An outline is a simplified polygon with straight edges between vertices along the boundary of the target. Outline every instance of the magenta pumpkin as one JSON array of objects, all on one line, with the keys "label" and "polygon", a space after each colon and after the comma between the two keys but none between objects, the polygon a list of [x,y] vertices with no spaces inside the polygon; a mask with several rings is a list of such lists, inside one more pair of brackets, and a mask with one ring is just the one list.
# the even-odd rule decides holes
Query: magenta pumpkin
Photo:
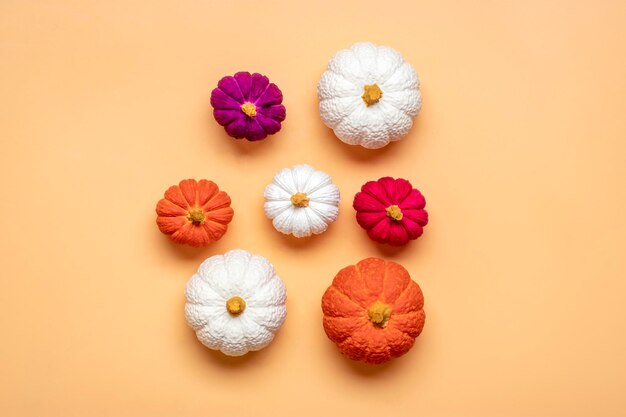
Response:
[{"label": "magenta pumpkin", "polygon": [[356,211],[356,219],[360,226],[366,230],[369,237],[380,243],[385,243],[395,246],[401,246],[421,236],[423,232],[423,228],[428,222],[428,213],[424,210],[425,200],[419,190],[413,188],[410,182],[401,178],[396,179],[389,177],[383,177],[376,181],[370,181],[364,184],[361,189],[355,196],[353,206]]},{"label": "magenta pumpkin", "polygon": [[250,141],[255,141],[263,139],[270,135],[278,132],[281,128],[281,122],[286,118],[286,110],[282,103],[283,98],[281,90],[265,76],[257,73],[251,74],[247,72],[239,72],[232,76],[223,77],[218,83],[218,87],[211,92],[211,104],[214,109],[213,113],[216,121],[223,126],[229,135],[237,139],[245,138]]}]

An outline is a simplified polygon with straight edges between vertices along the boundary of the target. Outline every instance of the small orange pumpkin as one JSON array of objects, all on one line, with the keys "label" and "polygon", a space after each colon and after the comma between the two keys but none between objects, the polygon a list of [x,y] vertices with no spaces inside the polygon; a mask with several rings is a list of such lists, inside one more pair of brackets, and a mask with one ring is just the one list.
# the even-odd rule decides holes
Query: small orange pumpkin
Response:
[{"label": "small orange pumpkin", "polygon": [[225,233],[234,213],[231,207],[231,198],[224,192],[219,190],[218,186],[212,181],[202,179],[198,181],[191,179],[182,180],[178,185],[170,187],[156,206],[157,224],[161,232],[168,235],[176,243],[199,247],[205,246],[212,242],[219,240]]},{"label": "small orange pumpkin", "polygon": [[340,270],[322,298],[323,324],[327,336],[336,343],[342,353],[349,358],[372,364],[381,364],[408,352],[423,329],[425,319],[423,294],[418,284],[411,279],[406,269],[397,263],[377,258],[368,258],[356,264]]}]

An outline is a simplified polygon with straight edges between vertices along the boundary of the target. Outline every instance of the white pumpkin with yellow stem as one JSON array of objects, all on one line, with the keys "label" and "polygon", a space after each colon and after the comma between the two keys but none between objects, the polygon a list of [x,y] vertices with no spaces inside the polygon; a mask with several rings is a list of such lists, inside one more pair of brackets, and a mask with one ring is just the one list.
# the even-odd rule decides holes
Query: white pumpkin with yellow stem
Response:
[{"label": "white pumpkin with yellow stem", "polygon": [[211,349],[218,350],[229,356],[240,356],[250,351],[257,351],[267,346],[273,339],[275,334],[282,325],[286,317],[286,290],[283,282],[275,273],[273,265],[264,257],[251,254],[244,250],[233,250],[221,255],[217,255],[206,259],[187,283],[185,313],[187,323],[194,329],[200,342]]},{"label": "white pumpkin with yellow stem", "polygon": [[338,187],[332,181],[329,175],[304,164],[280,170],[274,177],[272,183],[267,186],[264,193],[265,199],[264,209],[267,217],[272,220],[275,228],[283,234],[291,234],[299,238],[323,233],[338,216],[340,196]]},{"label": "white pumpkin with yellow stem", "polygon": [[412,66],[406,62],[400,53],[389,47],[376,45],[369,42],[360,42],[347,49],[337,52],[331,59],[318,84],[319,110],[323,122],[332,129],[338,138],[347,144],[358,145],[371,149],[381,148],[406,136],[413,124],[413,119],[420,110],[422,99],[419,89],[419,78]]}]

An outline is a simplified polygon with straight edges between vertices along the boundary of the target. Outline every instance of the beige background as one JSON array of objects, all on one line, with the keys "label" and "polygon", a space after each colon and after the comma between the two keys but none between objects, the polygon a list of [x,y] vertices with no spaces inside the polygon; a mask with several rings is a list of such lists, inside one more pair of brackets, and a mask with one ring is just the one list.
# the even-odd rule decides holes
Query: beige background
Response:
[{"label": "beige background", "polygon": [[[524,416],[625,416],[626,248],[626,4],[622,1],[399,1],[232,2],[224,1],[0,1],[0,190],[0,254],[0,414],[6,416],[317,416],[321,415]],[[409,137],[380,151],[364,151],[341,144],[321,122],[317,112],[316,83],[332,53],[361,39],[397,47],[421,74],[424,106]],[[362,366],[343,359],[322,333],[320,297],[338,269],[370,255],[404,263],[425,293],[427,318],[424,332],[409,355],[381,368]],[[242,359],[229,359],[203,348],[183,320],[184,284],[205,257],[241,247],[271,259],[289,290],[288,320],[270,348]],[[339,219],[326,234],[306,241],[287,238],[274,231],[262,210],[262,191],[276,170],[303,162],[330,173],[343,193]],[[155,227],[154,205],[168,186],[188,177],[213,179],[232,196],[236,214],[229,233],[220,242],[200,251],[173,246]],[[231,140],[212,119],[208,96],[219,78],[241,69],[264,72],[283,89],[288,114],[282,133],[255,145]],[[350,200],[363,182],[386,175],[407,177],[425,194],[431,220],[422,239],[399,251],[373,244],[355,222]]]}]

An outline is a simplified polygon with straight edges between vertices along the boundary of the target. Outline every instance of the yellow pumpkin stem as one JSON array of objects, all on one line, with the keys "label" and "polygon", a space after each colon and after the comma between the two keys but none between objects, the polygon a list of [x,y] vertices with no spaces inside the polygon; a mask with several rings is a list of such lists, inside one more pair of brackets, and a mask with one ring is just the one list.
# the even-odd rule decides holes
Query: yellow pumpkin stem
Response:
[{"label": "yellow pumpkin stem", "polygon": [[402,220],[403,216],[403,214],[399,206],[395,205],[392,205],[386,208],[387,216],[393,219],[394,220],[398,221]]},{"label": "yellow pumpkin stem", "polygon": [[188,212],[188,214],[187,219],[194,224],[199,225],[204,223],[206,218],[205,214],[204,213],[201,209],[193,209]]},{"label": "yellow pumpkin stem", "polygon": [[247,115],[249,117],[255,117],[257,113],[256,107],[253,103],[249,102],[245,102],[245,103],[241,105],[241,111]]},{"label": "yellow pumpkin stem", "polygon": [[385,327],[391,315],[391,310],[390,306],[379,301],[377,301],[369,307],[367,311],[370,320],[374,326],[381,327]]},{"label": "yellow pumpkin stem", "polygon": [[291,196],[291,203],[295,206],[300,208],[307,207],[308,207],[310,199],[308,197],[306,193],[303,193],[299,192]]},{"label": "yellow pumpkin stem", "polygon": [[362,96],[363,101],[365,102],[366,106],[369,106],[375,104],[382,98],[383,94],[382,90],[380,88],[376,83],[371,85],[364,85],[364,92]]},{"label": "yellow pumpkin stem", "polygon": [[242,298],[238,296],[234,296],[227,300],[226,304],[226,308],[229,313],[234,316],[240,315],[244,311],[246,307],[246,302]]}]

